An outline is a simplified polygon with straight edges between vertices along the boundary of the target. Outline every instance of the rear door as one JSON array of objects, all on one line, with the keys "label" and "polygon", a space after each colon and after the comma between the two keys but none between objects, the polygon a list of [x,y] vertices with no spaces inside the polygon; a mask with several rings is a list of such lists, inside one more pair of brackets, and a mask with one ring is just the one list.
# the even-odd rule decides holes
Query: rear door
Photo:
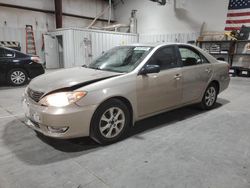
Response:
[{"label": "rear door", "polygon": [[13,58],[15,57],[15,52],[11,50],[3,48],[0,48],[0,79],[3,80],[4,80],[7,74],[13,65],[12,66],[13,62]]},{"label": "rear door", "polygon": [[150,115],[150,114],[160,112],[172,107],[179,105],[181,102],[182,93],[181,72],[181,68],[177,59],[177,47],[173,45],[174,46],[166,46],[159,49],[154,53],[145,66],[149,64],[155,65],[159,65],[161,69],[159,73],[150,74],[144,75],[138,75],[137,80],[137,95],[138,113],[139,117]]},{"label": "rear door", "polygon": [[194,48],[190,46],[180,45],[179,48],[179,53],[182,60],[182,66],[183,91],[182,102],[183,104],[191,102],[196,100],[200,98],[206,88],[209,81],[212,75],[212,66],[208,61],[199,51]]},{"label": "rear door", "polygon": [[5,53],[4,49],[0,47],[0,81],[4,80],[6,72],[6,66],[5,57]]}]

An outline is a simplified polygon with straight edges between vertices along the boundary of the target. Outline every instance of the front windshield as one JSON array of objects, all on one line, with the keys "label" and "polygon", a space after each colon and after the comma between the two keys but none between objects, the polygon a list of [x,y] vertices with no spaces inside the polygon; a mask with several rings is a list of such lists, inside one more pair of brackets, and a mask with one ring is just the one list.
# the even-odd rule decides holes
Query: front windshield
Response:
[{"label": "front windshield", "polygon": [[140,46],[141,47],[129,46],[119,46],[121,47],[116,47],[108,51],[98,58],[91,63],[88,67],[88,68],[118,72],[129,72],[135,69],[139,64],[146,56],[152,49],[152,47]]}]

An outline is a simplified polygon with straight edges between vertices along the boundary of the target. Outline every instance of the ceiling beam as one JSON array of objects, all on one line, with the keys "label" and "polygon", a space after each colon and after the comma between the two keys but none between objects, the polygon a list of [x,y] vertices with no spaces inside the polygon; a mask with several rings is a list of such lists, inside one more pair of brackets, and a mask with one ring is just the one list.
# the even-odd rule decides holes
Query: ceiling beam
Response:
[{"label": "ceiling beam", "polygon": [[[30,7],[26,7],[17,5],[2,3],[0,3],[0,6],[4,7],[13,8],[19,9],[32,11],[46,13],[51,14],[55,14],[55,11],[53,10],[47,10],[35,8]],[[95,18],[93,17],[91,17],[79,15],[67,13],[62,12],[63,17],[64,16],[67,16],[72,17],[85,19],[92,20]],[[96,19],[99,21],[108,22],[108,19],[98,18],[100,19]],[[116,20],[111,20],[112,23],[116,22],[114,21]]]}]

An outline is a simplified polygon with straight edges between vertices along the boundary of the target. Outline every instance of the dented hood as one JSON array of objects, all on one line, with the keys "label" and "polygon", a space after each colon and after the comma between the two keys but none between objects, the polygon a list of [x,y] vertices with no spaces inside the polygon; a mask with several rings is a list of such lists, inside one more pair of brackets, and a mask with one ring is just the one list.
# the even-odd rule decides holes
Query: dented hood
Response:
[{"label": "dented hood", "polygon": [[121,73],[120,73],[90,69],[82,67],[77,67],[75,68],[65,69],[42,75],[32,80],[30,84],[29,83],[29,88],[33,89],[33,90],[45,93],[64,88],[74,88],[81,87],[85,85],[89,84],[108,78],[115,76],[121,75]]}]

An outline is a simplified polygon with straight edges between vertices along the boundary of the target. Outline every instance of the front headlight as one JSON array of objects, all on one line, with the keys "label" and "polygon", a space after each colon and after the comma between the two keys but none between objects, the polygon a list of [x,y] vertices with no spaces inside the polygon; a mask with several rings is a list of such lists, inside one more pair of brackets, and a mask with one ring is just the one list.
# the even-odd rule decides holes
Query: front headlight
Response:
[{"label": "front headlight", "polygon": [[87,92],[81,91],[77,91],[73,92],[61,92],[50,94],[42,98],[39,102],[41,105],[57,107],[63,107],[73,103],[79,100],[83,97],[86,96]]}]

